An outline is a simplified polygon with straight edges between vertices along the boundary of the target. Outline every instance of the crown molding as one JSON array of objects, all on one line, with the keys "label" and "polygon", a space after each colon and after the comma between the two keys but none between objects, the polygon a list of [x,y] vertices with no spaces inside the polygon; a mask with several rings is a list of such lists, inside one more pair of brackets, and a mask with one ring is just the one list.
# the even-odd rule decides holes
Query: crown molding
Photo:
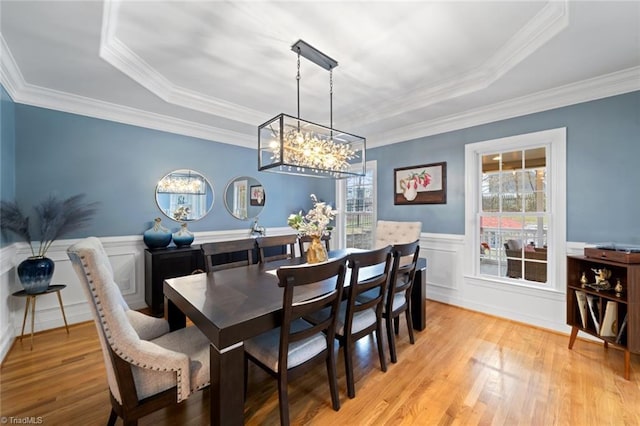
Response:
[{"label": "crown molding", "polygon": [[13,100],[17,99],[19,89],[24,83],[24,79],[6,42],[1,33],[0,34],[0,82],[12,98]]},{"label": "crown molding", "polygon": [[166,102],[174,105],[241,122],[263,122],[269,114],[190,90],[174,84],[139,56],[115,35],[118,24],[120,8],[120,1],[104,1],[103,19],[100,42],[99,56],[109,64]]},{"label": "crown molding", "polygon": [[255,148],[256,138],[252,135],[227,130],[190,121],[115,104],[29,84],[24,79],[4,39],[0,33],[0,45],[3,53],[0,57],[0,82],[5,88],[14,102],[29,105],[86,116],[131,125],[223,143],[250,148]]},{"label": "crown molding", "polygon": [[419,109],[487,88],[554,37],[569,26],[569,9],[567,0],[561,1],[549,2],[491,57],[480,66],[468,72],[446,80],[435,86],[425,86],[413,90],[402,97],[386,102],[383,109],[366,108],[346,118],[351,123],[366,123],[378,121],[380,116],[390,116],[406,114]]},{"label": "crown molding", "polygon": [[516,117],[609,97],[640,90],[640,67],[633,67],[628,69],[589,79],[548,90],[475,109],[466,112],[417,123],[368,137],[367,141],[369,148],[387,145],[462,129]]}]

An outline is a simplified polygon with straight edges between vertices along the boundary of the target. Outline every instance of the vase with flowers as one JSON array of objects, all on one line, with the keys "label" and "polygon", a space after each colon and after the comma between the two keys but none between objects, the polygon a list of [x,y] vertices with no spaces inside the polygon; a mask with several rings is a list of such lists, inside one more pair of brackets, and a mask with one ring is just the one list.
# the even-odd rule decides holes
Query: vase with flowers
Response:
[{"label": "vase with flowers", "polygon": [[322,236],[328,234],[333,227],[329,225],[337,213],[332,207],[324,202],[320,202],[314,194],[309,195],[313,201],[313,208],[303,215],[301,211],[289,216],[287,221],[289,226],[297,231],[300,236],[307,236],[311,237],[311,243],[306,254],[307,263],[318,263],[328,260],[328,255],[325,247],[321,240]]},{"label": "vase with flowers", "polygon": [[16,202],[2,201],[0,205],[0,229],[12,232],[29,244],[31,251],[31,256],[19,264],[17,268],[18,277],[27,294],[35,294],[43,292],[49,287],[55,265],[53,261],[45,256],[54,241],[63,236],[86,225],[96,212],[97,203],[87,203],[83,202],[84,194],[79,194],[60,201],[56,196],[52,195],[34,207],[39,222],[40,242],[36,252],[31,236],[29,216],[25,216]]}]

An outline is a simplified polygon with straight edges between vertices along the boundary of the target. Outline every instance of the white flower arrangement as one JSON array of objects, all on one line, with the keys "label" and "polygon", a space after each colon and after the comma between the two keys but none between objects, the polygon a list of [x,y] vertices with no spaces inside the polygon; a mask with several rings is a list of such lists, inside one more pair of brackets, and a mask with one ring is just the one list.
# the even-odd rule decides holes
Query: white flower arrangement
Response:
[{"label": "white flower arrangement", "polygon": [[332,207],[324,202],[319,202],[314,194],[309,195],[313,201],[314,205],[313,209],[309,210],[303,217],[302,211],[289,216],[287,221],[289,226],[297,231],[299,235],[303,235],[321,237],[334,228],[329,225],[337,213]]}]

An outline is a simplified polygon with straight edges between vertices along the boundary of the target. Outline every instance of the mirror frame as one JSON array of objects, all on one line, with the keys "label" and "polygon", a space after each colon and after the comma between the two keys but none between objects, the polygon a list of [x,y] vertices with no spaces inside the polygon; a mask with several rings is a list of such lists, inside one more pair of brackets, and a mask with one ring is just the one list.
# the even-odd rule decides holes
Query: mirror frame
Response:
[{"label": "mirror frame", "polygon": [[[158,209],[167,217],[172,220],[180,223],[187,222],[194,222],[202,219],[208,215],[213,207],[215,199],[215,193],[213,185],[205,175],[193,169],[176,169],[164,175],[158,182],[155,188],[155,198]],[[178,218],[167,212],[170,210],[171,204],[165,209],[160,199],[162,194],[175,195],[179,197],[204,197],[204,211],[200,216],[191,218],[183,219]],[[195,177],[201,179],[204,185],[204,193],[200,194],[195,194],[187,192],[183,193],[170,191],[161,191],[160,186],[163,181],[174,174],[181,177],[184,176]],[[184,202],[178,204],[183,204],[187,205],[203,201],[194,198],[191,203]]]},{"label": "mirror frame", "polygon": [[[229,180],[225,188],[223,196],[225,207],[229,214],[236,219],[243,221],[248,221],[256,219],[262,213],[266,200],[266,193],[263,185],[257,178],[246,175],[240,175]],[[238,200],[236,196],[237,192],[241,194],[244,192],[246,196],[240,196],[244,199]],[[246,211],[245,215],[235,213],[237,209]]]}]

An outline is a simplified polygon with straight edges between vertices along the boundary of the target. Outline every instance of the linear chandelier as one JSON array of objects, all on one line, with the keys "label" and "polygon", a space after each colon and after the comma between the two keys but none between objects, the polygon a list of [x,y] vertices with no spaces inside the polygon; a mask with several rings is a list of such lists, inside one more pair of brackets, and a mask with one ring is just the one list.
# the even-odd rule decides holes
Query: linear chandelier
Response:
[{"label": "linear chandelier", "polygon": [[[333,69],[338,65],[336,61],[308,44],[301,39],[292,45],[292,50],[297,53],[297,117],[281,113],[258,127],[258,161],[259,170],[289,174],[340,179],[352,176],[365,175],[365,157],[366,139],[337,129],[333,129]],[[300,56],[302,56],[329,71],[330,126],[326,127],[300,118]]]}]

